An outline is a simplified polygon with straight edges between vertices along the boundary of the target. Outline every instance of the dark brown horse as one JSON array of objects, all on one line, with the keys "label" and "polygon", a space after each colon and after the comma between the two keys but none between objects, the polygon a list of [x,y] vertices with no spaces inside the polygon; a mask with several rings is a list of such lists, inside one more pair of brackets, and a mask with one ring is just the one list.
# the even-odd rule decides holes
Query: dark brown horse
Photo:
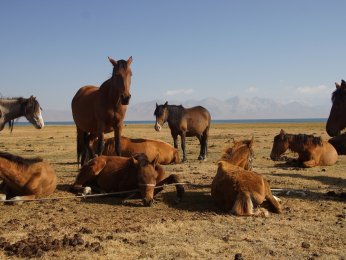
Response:
[{"label": "dark brown horse", "polygon": [[[115,156],[99,156],[91,160],[81,168],[81,169],[72,188],[77,191],[85,190],[89,192],[92,188],[84,186],[90,185],[106,192],[114,192],[127,191],[136,189],[140,190],[144,205],[148,206],[152,205],[154,195],[164,188],[154,189],[154,187],[172,183],[180,183],[179,179],[177,175],[171,175],[165,179],[165,172],[162,166],[157,164],[158,156],[151,163],[143,153],[131,158]],[[184,193],[184,187],[179,184],[176,185],[178,199],[181,200]]]},{"label": "dark brown horse", "polygon": [[38,129],[44,128],[44,123],[41,112],[41,108],[38,102],[34,96],[30,96],[29,98],[21,98],[23,97],[15,98],[0,98],[0,131],[2,131],[7,122],[8,123],[12,132],[14,120],[20,117],[25,116],[28,121]]},{"label": "dark brown horse", "polygon": [[342,79],[341,84],[337,83],[335,83],[336,86],[336,90],[332,93],[332,106],[329,117],[327,121],[326,128],[326,130],[329,136],[333,137],[339,135],[342,129],[343,130],[346,126],[346,82]]},{"label": "dark brown horse", "polygon": [[335,164],[338,158],[337,152],[333,146],[328,142],[321,139],[321,137],[316,137],[312,135],[298,134],[289,134],[285,133],[285,131],[281,129],[280,133],[274,137],[274,140],[272,150],[270,156],[272,160],[279,160],[280,156],[289,149],[294,152],[298,152],[298,162],[301,166],[305,167],[324,166],[329,166]]},{"label": "dark brown horse", "polygon": [[167,101],[164,105],[160,105],[156,104],[156,108],[154,114],[156,117],[155,130],[160,131],[165,122],[168,122],[169,128],[170,128],[174,143],[174,147],[178,149],[178,135],[182,136],[181,137],[181,145],[183,152],[183,157],[182,162],[186,161],[185,138],[186,137],[196,136],[200,142],[200,153],[198,157],[199,160],[203,160],[206,159],[207,153],[208,148],[207,147],[209,130],[211,121],[211,117],[209,111],[202,106],[198,106],[190,108],[184,108],[183,106],[169,105]]},{"label": "dark brown horse", "polygon": [[2,189],[5,194],[1,196],[3,201],[7,197],[12,197],[12,200],[31,199],[52,194],[56,188],[57,178],[54,169],[46,162],[45,162],[40,158],[25,158],[0,151],[0,178],[3,182],[2,185],[3,185]]},{"label": "dark brown horse", "polygon": [[[120,136],[121,136],[123,122],[129,101],[131,96],[130,91],[131,78],[132,74],[130,66],[132,62],[132,56],[127,61],[123,60],[119,60],[117,61],[110,58],[109,59],[113,66],[113,70],[112,77],[103,83],[99,88],[94,86],[85,86],[79,89],[72,101],[72,113],[77,129],[77,136],[84,135],[84,140],[88,139],[89,134],[98,137],[98,146],[96,151],[98,155],[102,154],[104,147],[104,133],[108,133],[114,131],[115,150],[117,155],[121,154]],[[89,149],[91,152],[91,146],[89,145]]]},{"label": "dark brown horse", "polygon": [[254,209],[266,200],[269,204],[271,210],[276,213],[281,213],[281,208],[277,200],[272,194],[268,182],[261,174],[251,171],[253,155],[252,147],[253,143],[253,137],[252,140],[243,140],[245,141],[234,142],[233,146],[227,149],[218,163],[218,168],[217,173],[212,182],[211,194],[217,206],[224,211],[240,216],[246,216],[266,214],[266,211],[262,212]]}]

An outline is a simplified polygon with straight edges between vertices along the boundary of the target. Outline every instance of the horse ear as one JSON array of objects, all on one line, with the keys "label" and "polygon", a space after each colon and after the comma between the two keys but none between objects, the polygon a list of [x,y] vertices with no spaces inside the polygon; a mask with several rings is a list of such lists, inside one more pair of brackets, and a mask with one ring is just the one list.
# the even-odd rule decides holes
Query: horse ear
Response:
[{"label": "horse ear", "polygon": [[157,101],[156,103],[156,109],[158,106]]},{"label": "horse ear", "polygon": [[254,141],[254,135],[252,135],[252,139],[250,141],[248,145],[249,148],[252,148]]},{"label": "horse ear", "polygon": [[336,89],[339,89],[341,86],[339,83],[335,82]]},{"label": "horse ear", "polygon": [[343,80],[341,80],[341,86],[346,87],[346,82]]},{"label": "horse ear", "polygon": [[113,66],[116,66],[117,65],[117,61],[108,56],[109,61],[111,62]]},{"label": "horse ear", "polygon": [[168,104],[168,101],[166,101],[164,105],[165,106],[169,105]]},{"label": "horse ear", "polygon": [[137,166],[139,162],[138,162],[137,158],[136,160],[133,156],[131,157],[132,163],[136,166]]},{"label": "horse ear", "polygon": [[280,134],[285,134],[285,132],[282,128],[280,131]]},{"label": "horse ear", "polygon": [[133,59],[131,55],[127,61],[127,64],[128,66],[132,64]]}]

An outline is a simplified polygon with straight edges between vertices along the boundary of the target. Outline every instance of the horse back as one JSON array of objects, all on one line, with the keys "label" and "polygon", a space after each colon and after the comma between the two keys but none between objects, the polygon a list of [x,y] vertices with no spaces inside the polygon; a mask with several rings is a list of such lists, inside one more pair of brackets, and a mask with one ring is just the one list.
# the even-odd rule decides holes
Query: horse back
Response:
[{"label": "horse back", "polygon": [[[201,134],[207,129],[209,129],[211,120],[211,118],[210,114],[208,110],[201,106],[198,106],[194,107],[185,109],[184,114],[183,112],[182,122],[181,122],[184,127],[184,123],[187,129],[188,130],[186,131],[191,133],[191,135],[197,134]],[[186,135],[189,136],[189,134]]]}]

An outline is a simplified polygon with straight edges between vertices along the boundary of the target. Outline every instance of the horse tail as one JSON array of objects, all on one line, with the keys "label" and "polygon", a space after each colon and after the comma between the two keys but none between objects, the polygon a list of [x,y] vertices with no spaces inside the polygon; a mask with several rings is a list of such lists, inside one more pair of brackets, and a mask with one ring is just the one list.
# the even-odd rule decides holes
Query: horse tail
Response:
[{"label": "horse tail", "polygon": [[239,216],[248,216],[253,215],[253,205],[250,194],[240,192],[237,196],[237,197],[233,206],[231,210],[231,213]]}]

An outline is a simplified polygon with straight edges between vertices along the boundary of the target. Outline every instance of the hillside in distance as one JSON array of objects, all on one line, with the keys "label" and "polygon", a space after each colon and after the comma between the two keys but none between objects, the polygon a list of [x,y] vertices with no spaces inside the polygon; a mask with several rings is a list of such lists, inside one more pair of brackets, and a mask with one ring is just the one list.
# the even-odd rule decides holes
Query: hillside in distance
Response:
[{"label": "hillside in distance", "polygon": [[[326,105],[310,106],[297,102],[283,103],[277,102],[271,99],[255,97],[253,98],[233,97],[226,100],[222,100],[214,98],[207,98],[200,100],[189,100],[181,102],[179,101],[169,100],[168,103],[178,105],[182,104],[185,107],[190,107],[200,105],[208,109],[211,113],[212,119],[216,120],[239,119],[285,119],[292,118],[296,119],[301,118],[325,118],[329,116],[330,107]],[[125,120],[130,121],[138,121],[153,120],[155,119],[153,114],[157,103],[162,104],[167,100],[153,100],[147,102],[131,103],[129,104]],[[73,121],[72,115],[71,111],[65,110],[56,110],[48,109],[43,111],[44,120],[48,122],[57,121]]]}]

